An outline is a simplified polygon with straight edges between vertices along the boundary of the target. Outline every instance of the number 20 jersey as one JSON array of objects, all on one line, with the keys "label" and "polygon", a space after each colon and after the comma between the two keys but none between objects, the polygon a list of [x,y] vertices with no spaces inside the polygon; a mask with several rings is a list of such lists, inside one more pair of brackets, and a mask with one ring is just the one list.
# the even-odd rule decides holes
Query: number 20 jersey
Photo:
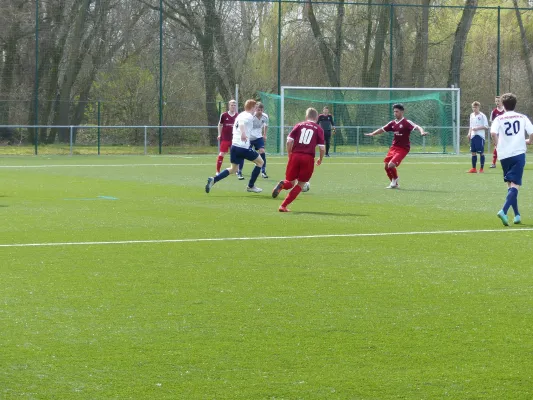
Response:
[{"label": "number 20 jersey", "polygon": [[311,121],[307,121],[296,124],[288,136],[288,141],[293,141],[292,153],[300,153],[312,155],[314,158],[317,145],[324,145],[324,131],[319,125]]},{"label": "number 20 jersey", "polygon": [[513,111],[508,111],[497,117],[493,122],[491,128],[491,133],[497,134],[498,138],[497,149],[499,161],[500,160],[526,153],[525,132],[530,136],[533,132],[533,125],[527,116]]}]

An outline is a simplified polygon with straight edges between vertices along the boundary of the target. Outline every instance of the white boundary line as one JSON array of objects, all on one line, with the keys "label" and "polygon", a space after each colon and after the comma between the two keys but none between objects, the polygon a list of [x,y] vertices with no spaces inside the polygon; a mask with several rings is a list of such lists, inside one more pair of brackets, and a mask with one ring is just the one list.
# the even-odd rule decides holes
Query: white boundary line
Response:
[{"label": "white boundary line", "polygon": [[[171,167],[178,166],[212,166],[212,163],[173,163],[166,164],[163,163],[159,164],[61,164],[39,165],[0,165],[0,169],[25,169],[48,168],[60,168],[83,167],[145,167],[156,167],[167,166]],[[462,162],[449,161],[445,162],[410,162],[405,165],[467,165],[467,162]],[[382,165],[384,162],[336,162],[332,163],[328,163],[327,166],[344,165]],[[277,163],[275,162],[269,162],[269,165],[286,165],[286,162]]]},{"label": "white boundary line", "polygon": [[169,239],[155,240],[137,240],[86,242],[69,242],[47,243],[0,244],[0,248],[29,247],[46,247],[69,246],[86,246],[109,245],[138,244],[186,243],[215,242],[238,241],[276,240],[312,239],[333,238],[377,237],[388,236],[438,235],[447,234],[491,233],[496,233],[525,232],[533,231],[533,228],[508,229],[502,228],[500,229],[459,230],[431,231],[393,232],[369,233],[341,234],[307,235],[285,236],[244,237],[216,238]]}]

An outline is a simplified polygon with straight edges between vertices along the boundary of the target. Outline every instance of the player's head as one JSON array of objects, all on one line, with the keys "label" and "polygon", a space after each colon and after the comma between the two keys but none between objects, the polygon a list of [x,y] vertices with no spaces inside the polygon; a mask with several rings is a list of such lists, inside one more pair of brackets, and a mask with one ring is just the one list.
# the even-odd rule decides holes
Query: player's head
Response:
[{"label": "player's head", "polygon": [[244,109],[245,107],[245,111],[252,113],[256,110],[255,109],[257,103],[256,101],[252,99],[249,99],[245,102]]},{"label": "player's head", "polygon": [[472,109],[476,114],[479,113],[481,104],[479,103],[481,102],[475,101],[472,104]]},{"label": "player's head", "polygon": [[495,99],[495,104],[497,107],[501,107],[502,106],[501,97],[502,96],[496,96]]},{"label": "player's head", "polygon": [[228,102],[228,106],[229,112],[234,113],[237,111],[237,102],[233,99]]},{"label": "player's head", "polygon": [[316,123],[318,119],[318,112],[316,109],[312,108],[308,108],[306,111],[306,120],[308,120],[312,121]]},{"label": "player's head", "polygon": [[329,114],[329,109],[326,105],[323,109],[323,114],[325,115]]},{"label": "player's head", "polygon": [[257,102],[256,106],[255,115],[259,118],[261,118],[262,115],[264,110],[264,106],[261,102]]},{"label": "player's head", "polygon": [[505,110],[508,111],[512,111],[516,108],[517,99],[515,95],[511,93],[506,93],[501,96],[500,99],[502,103]]},{"label": "player's head", "polygon": [[393,109],[394,115],[396,119],[401,119],[403,116],[404,112],[404,108],[403,104],[399,103],[393,105]]}]

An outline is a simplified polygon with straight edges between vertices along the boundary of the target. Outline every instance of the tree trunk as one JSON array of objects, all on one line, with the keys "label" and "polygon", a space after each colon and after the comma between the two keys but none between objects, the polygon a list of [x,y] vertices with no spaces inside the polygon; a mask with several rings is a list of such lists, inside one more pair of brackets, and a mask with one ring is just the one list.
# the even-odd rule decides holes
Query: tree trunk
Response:
[{"label": "tree trunk", "polygon": [[460,87],[460,75],[465,46],[468,34],[471,27],[473,18],[477,10],[478,0],[466,0],[461,19],[456,30],[454,43],[452,51],[448,82],[447,83],[447,87],[451,87],[453,85],[456,87]]},{"label": "tree trunk", "polygon": [[402,9],[398,7],[394,8],[393,33],[393,61],[394,65],[393,78],[393,87],[399,87],[404,84],[405,76],[404,43],[402,29],[402,14],[401,16]]},{"label": "tree trunk", "polygon": [[20,23],[17,19],[13,24],[3,47],[4,59],[4,64],[1,75],[0,90],[0,95],[8,101],[0,101],[0,124],[9,125],[10,109],[10,101],[9,101],[13,85],[13,73],[15,69],[15,65],[17,56],[17,43],[21,34]]},{"label": "tree trunk", "polygon": [[409,86],[420,88],[425,86],[425,78],[427,65],[429,34],[429,8],[430,0],[423,0],[422,5],[422,13],[417,26],[416,39],[416,43],[411,70]]},{"label": "tree trunk", "polygon": [[363,86],[368,87],[378,87],[379,85],[380,78],[386,39],[389,26],[390,11],[390,7],[384,5],[380,7],[378,22],[375,37],[375,42],[372,62],[368,71],[363,71],[364,75]]},{"label": "tree trunk", "polygon": [[531,51],[522,19],[517,0],[513,0],[520,32],[522,44],[522,50],[527,72],[530,91],[530,96],[533,97],[533,68],[531,62]]}]

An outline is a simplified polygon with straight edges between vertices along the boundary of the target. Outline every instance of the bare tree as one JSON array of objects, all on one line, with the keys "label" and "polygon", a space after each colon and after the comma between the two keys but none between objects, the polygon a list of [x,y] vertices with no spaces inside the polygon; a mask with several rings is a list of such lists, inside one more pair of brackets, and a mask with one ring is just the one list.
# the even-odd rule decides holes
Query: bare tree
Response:
[{"label": "bare tree", "polygon": [[460,87],[460,76],[464,51],[467,39],[478,4],[478,0],[466,0],[461,19],[457,27],[455,34],[455,38],[451,56],[451,60],[448,79],[447,86],[455,85],[456,87]]},{"label": "bare tree", "polygon": [[430,0],[423,0],[420,18],[418,18],[417,24],[415,48],[411,70],[409,86],[420,87],[424,87],[426,74],[428,53],[429,37],[429,8]]},{"label": "bare tree", "polygon": [[518,2],[517,0],[513,0],[513,2],[515,9],[517,20],[519,26],[522,45],[522,51],[527,73],[530,91],[532,98],[533,96],[533,68],[531,62],[531,58],[532,56],[530,47],[522,19],[521,13],[519,9]]}]

